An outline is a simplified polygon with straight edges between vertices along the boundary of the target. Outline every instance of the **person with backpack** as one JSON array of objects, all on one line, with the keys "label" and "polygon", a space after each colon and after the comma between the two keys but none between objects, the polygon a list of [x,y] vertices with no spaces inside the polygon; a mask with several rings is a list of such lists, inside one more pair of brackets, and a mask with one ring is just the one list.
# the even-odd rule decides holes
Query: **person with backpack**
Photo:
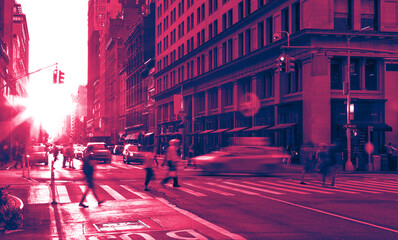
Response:
[{"label": "person with backpack", "polygon": [[87,187],[78,205],[84,208],[88,208],[88,206],[84,204],[85,199],[89,191],[91,190],[98,203],[98,207],[99,206],[105,201],[103,200],[99,200],[98,196],[95,189],[94,180],[94,174],[95,168],[93,156],[93,146],[88,146],[84,152],[83,161],[83,172],[85,176],[87,184]]}]

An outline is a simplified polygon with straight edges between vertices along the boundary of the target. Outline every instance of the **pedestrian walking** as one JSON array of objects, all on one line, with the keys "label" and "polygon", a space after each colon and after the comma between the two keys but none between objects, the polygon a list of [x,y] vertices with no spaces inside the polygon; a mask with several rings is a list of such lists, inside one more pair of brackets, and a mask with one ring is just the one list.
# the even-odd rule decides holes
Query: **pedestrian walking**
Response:
[{"label": "pedestrian walking", "polygon": [[330,159],[331,161],[330,154],[330,147],[325,145],[326,144],[321,144],[321,146],[319,150],[317,151],[316,155],[317,163],[316,168],[322,175],[322,186],[325,187],[325,183],[326,177],[329,171],[329,166],[331,166]]},{"label": "pedestrian walking", "polygon": [[329,168],[331,172],[331,186],[335,186],[335,183],[336,177],[338,173],[342,168],[343,164],[343,150],[342,145],[340,141],[336,141],[338,142],[335,142],[331,149],[330,154],[330,161]]},{"label": "pedestrian walking", "polygon": [[169,141],[169,145],[166,150],[165,160],[169,169],[166,176],[161,182],[162,185],[166,184],[170,179],[174,179],[173,187],[180,187],[179,182],[178,184],[177,168],[179,157],[177,153],[177,151],[179,147],[180,141],[177,139],[173,139]]},{"label": "pedestrian walking", "polygon": [[79,204],[79,206],[83,207],[84,208],[88,208],[88,206],[84,204],[85,199],[89,191],[91,190],[98,203],[98,207],[99,206],[105,201],[103,200],[99,200],[98,196],[95,189],[94,180],[94,173],[95,169],[94,165],[95,165],[93,157],[93,148],[92,146],[88,146],[84,152],[83,161],[83,172],[85,176],[87,184],[87,187],[83,195]]},{"label": "pedestrian walking", "polygon": [[66,164],[68,163],[70,169],[72,166],[74,169],[73,164],[73,156],[74,154],[73,145],[74,144],[70,143],[69,144],[65,149],[63,156],[64,156],[63,163],[63,168],[66,168]]},{"label": "pedestrian walking", "polygon": [[309,142],[301,146],[300,153],[301,160],[303,164],[303,168],[301,174],[301,179],[300,184],[306,184],[305,181],[305,174],[308,173],[314,172],[315,168],[316,161],[315,154],[315,147],[312,142]]},{"label": "pedestrian walking", "polygon": [[391,171],[395,171],[397,167],[397,165],[396,160],[394,163],[393,155],[394,151],[398,150],[390,143],[392,142],[389,142],[388,145],[385,145],[386,151],[388,156],[388,160],[389,170]]},{"label": "pedestrian walking", "polygon": [[153,178],[154,180],[154,175],[153,166],[154,168],[155,155],[150,152],[149,151],[146,155],[144,162],[145,172],[146,170],[146,176],[144,185],[145,185],[144,191],[150,191],[150,189],[148,187],[149,183]]},{"label": "pedestrian walking", "polygon": [[60,151],[56,145],[55,144],[52,151],[53,153],[53,158],[54,156],[53,165],[58,159],[59,151]]}]

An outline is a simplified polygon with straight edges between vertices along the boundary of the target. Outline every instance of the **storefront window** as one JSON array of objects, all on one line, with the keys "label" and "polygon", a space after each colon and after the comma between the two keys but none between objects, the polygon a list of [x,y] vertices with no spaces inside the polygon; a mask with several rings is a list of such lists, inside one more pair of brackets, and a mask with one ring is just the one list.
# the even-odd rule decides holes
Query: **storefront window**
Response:
[{"label": "storefront window", "polygon": [[377,78],[378,80],[377,73],[377,60],[375,59],[366,59],[365,66],[365,86],[366,90],[377,90],[378,83]]},{"label": "storefront window", "polygon": [[359,64],[360,62],[358,58],[352,58],[350,64],[350,89],[353,90],[360,90],[360,68]]},{"label": "storefront window", "polygon": [[336,89],[340,90],[343,88],[342,81],[343,83],[342,68],[342,58],[338,57],[335,57],[331,59],[331,63],[330,67],[331,67],[330,71],[331,81],[331,89]]}]

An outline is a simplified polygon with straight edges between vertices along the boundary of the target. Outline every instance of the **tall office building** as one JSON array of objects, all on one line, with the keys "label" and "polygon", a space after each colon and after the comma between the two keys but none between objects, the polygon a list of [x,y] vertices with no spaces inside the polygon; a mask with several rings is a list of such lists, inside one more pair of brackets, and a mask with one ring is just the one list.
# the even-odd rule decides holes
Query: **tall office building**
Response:
[{"label": "tall office building", "polygon": [[[284,0],[280,1],[220,0],[179,0],[175,1],[159,0],[156,4],[156,95],[156,134],[161,139],[160,144],[166,143],[169,138],[185,136],[184,147],[194,142],[198,155],[229,144],[233,136],[264,136],[269,138],[272,145],[297,148],[304,143],[329,144],[340,139],[347,147],[347,133],[352,135],[351,143],[352,159],[359,158],[360,163],[367,162],[363,144],[370,140],[375,147],[375,154],[382,153],[384,144],[398,139],[397,97],[394,93],[397,89],[397,39],[398,23],[396,12],[397,2],[377,0]],[[293,63],[287,66],[288,71],[277,71],[276,59],[282,55],[295,58]],[[176,110],[181,92],[183,97],[183,111]],[[347,98],[351,100],[353,112],[347,112]],[[350,84],[349,97],[343,91],[349,80]],[[347,113],[351,114],[349,128],[347,132]],[[350,59],[348,75],[348,54]],[[184,130],[178,130],[184,124]]]}]

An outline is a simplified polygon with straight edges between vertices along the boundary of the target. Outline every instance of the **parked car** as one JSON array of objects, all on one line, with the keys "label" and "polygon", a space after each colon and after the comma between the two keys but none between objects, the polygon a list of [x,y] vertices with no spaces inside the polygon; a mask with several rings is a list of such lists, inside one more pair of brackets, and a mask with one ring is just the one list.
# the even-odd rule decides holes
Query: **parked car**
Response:
[{"label": "parked car", "polygon": [[145,158],[149,152],[144,151],[143,146],[139,145],[126,144],[123,151],[123,163],[127,163],[128,164],[131,162],[136,162],[142,164],[145,160]]},{"label": "parked car", "polygon": [[46,165],[48,165],[49,161],[48,160],[48,154],[47,149],[45,145],[33,145],[30,149],[27,155],[30,165],[38,164],[39,163],[43,163]]},{"label": "parked car", "polygon": [[113,154],[117,155],[121,155],[122,154],[124,149],[124,145],[115,145],[113,149]]},{"label": "parked car", "polygon": [[92,157],[94,160],[103,161],[105,162],[103,163],[110,163],[111,161],[111,154],[110,150],[106,148],[106,143],[104,142],[92,142],[88,143],[86,148],[83,154],[83,157],[87,157],[85,156],[90,153],[87,152],[88,147],[92,148]]},{"label": "parked car", "polygon": [[74,147],[74,157],[77,159],[81,159],[83,158],[83,154],[85,147],[84,145],[80,144],[76,144],[72,147]]},{"label": "parked car", "polygon": [[223,148],[219,151],[215,151],[210,153],[193,158],[197,166],[207,173],[252,173],[256,174],[265,173],[271,173],[281,169],[283,160],[290,157],[288,154],[284,153],[282,149],[276,147],[264,146],[231,146]]}]

